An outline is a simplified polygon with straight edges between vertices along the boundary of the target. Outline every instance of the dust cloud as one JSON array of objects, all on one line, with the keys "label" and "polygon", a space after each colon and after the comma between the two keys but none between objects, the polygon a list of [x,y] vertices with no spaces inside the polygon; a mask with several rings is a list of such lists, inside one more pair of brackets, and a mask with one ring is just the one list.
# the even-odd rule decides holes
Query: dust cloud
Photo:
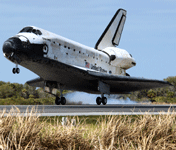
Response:
[{"label": "dust cloud", "polygon": [[[71,102],[82,102],[82,104],[96,104],[96,99],[97,97],[101,97],[101,95],[99,94],[91,94],[83,92],[70,92],[72,93],[67,93],[65,96],[66,99]],[[122,99],[121,98],[120,100],[118,95],[109,95],[111,96],[105,95],[106,98],[107,96],[107,104],[134,104],[138,102],[133,101],[128,98],[126,100]]]}]

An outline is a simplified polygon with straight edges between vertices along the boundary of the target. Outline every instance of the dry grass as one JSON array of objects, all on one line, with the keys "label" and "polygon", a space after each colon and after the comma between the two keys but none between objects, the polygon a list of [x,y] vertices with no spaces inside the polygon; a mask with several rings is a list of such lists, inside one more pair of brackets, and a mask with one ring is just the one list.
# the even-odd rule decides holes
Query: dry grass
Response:
[{"label": "dry grass", "polygon": [[78,117],[76,118],[77,122],[76,126],[72,126],[70,118],[66,126],[62,126],[60,121],[56,118],[54,122],[50,123],[49,124],[48,120],[41,121],[39,117],[35,115],[37,111],[34,109],[30,112],[28,112],[26,117],[18,115],[20,114],[16,113],[15,117],[13,112],[19,112],[18,108],[12,109],[10,113],[5,117],[4,116],[5,110],[0,117],[0,149],[5,150],[22,150],[26,149],[43,150],[51,149],[66,150],[114,150],[118,149],[127,150],[139,150],[172,149],[176,149],[176,116],[173,114],[161,115],[149,115],[149,114],[137,116],[111,116],[101,117],[97,120],[96,124],[86,124],[86,121],[79,121]]}]

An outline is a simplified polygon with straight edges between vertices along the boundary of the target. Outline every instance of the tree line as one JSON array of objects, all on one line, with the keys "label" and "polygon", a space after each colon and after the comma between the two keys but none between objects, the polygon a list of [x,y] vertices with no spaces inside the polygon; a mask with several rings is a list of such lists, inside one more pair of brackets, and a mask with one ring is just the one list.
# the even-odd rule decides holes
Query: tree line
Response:
[{"label": "tree line", "polygon": [[134,92],[130,92],[132,93],[125,96],[128,97],[133,100],[140,101],[151,100],[149,101],[155,102],[159,102],[172,103],[176,103],[176,76],[172,77],[169,77],[163,80],[166,81],[167,81],[173,85],[173,86],[164,87],[162,88],[158,88],[146,90],[138,91]]},{"label": "tree line", "polygon": [[[55,96],[52,95],[43,91],[45,90],[42,88],[38,88],[30,86],[29,85],[25,83],[23,86],[23,84],[6,82],[0,81],[0,105],[9,105],[7,104],[16,105],[31,105],[44,104],[51,105],[55,103]],[[67,104],[82,104],[79,102],[80,103],[69,102],[68,100]],[[63,95],[69,92],[71,91],[63,91]],[[60,92],[58,89],[57,94],[59,96],[60,96]]]},{"label": "tree line", "polygon": [[32,98],[46,98],[51,97],[51,95],[44,92],[42,88],[38,88],[38,89],[34,87],[30,86],[29,85],[25,83],[24,85],[22,84],[6,82],[0,81],[0,97],[1,99],[13,97],[17,98],[22,97],[25,99]]}]

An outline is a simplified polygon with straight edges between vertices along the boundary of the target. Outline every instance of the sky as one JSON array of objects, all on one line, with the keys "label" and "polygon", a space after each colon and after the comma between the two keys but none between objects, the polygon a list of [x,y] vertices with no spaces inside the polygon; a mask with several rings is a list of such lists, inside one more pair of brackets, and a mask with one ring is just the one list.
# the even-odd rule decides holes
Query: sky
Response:
[{"label": "sky", "polygon": [[120,8],[127,10],[127,17],[123,31],[120,43],[118,47],[127,50],[135,59],[137,63],[135,67],[128,69],[127,73],[135,77],[140,77],[163,80],[169,76],[176,76],[176,71],[175,67],[176,61],[176,0],[147,0],[143,1],[139,0],[91,0],[87,1],[83,0],[52,0],[48,1],[44,0],[32,0],[28,1],[20,0],[0,0],[0,48],[1,46],[0,54],[0,81],[24,84],[27,81],[35,78],[39,76],[29,70],[19,65],[20,70],[20,74],[13,74],[11,69],[15,67],[15,64],[7,60],[3,55],[2,48],[4,41],[18,33],[23,27],[30,25],[36,26],[70,39],[90,47],[94,47],[97,41],[101,35],[115,13]]}]

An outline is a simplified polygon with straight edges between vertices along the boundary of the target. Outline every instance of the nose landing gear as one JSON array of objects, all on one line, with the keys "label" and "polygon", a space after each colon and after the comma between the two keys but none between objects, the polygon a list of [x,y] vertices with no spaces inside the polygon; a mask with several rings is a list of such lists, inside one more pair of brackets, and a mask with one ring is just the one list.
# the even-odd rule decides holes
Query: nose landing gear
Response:
[{"label": "nose landing gear", "polygon": [[17,73],[18,75],[20,73],[20,69],[18,68],[18,64],[16,64],[16,67],[12,69],[13,74]]}]

